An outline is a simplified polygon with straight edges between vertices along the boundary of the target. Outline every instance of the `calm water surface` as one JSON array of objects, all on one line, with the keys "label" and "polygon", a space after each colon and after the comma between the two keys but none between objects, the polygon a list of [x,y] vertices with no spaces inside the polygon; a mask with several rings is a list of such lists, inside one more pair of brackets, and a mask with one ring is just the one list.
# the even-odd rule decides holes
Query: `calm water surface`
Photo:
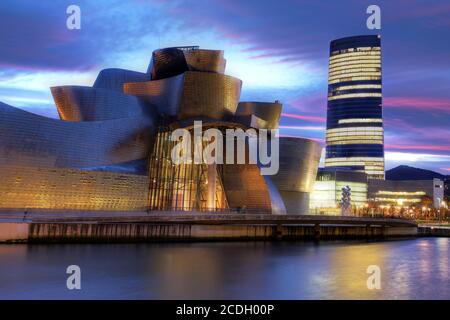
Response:
[{"label": "calm water surface", "polygon": [[[367,243],[363,242],[323,242],[316,244],[309,242],[257,242],[201,243],[124,244],[62,245],[0,245],[0,299],[99,299],[103,298],[116,299],[450,299],[450,238],[421,238],[420,239]],[[79,265],[82,273],[81,280],[82,289],[69,291],[66,287],[66,267],[73,264]],[[381,290],[368,290],[366,283],[368,275],[365,271],[369,265],[378,265],[381,269]]]}]

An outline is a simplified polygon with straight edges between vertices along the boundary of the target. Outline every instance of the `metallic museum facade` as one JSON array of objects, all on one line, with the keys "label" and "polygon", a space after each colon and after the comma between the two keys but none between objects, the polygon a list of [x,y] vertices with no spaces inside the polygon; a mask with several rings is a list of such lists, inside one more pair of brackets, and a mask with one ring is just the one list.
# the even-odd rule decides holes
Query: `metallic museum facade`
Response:
[{"label": "metallic museum facade", "polygon": [[380,37],[376,35],[368,35],[343,38],[332,41],[330,45],[327,116],[326,149],[325,168],[343,168],[366,173],[370,179],[384,179],[384,138],[382,112],[382,90]]},{"label": "metallic museum facade", "polygon": [[[169,134],[178,127],[192,131],[194,121],[201,120],[204,129],[213,128],[223,131],[230,128],[246,130],[252,128],[256,130],[277,128],[282,108],[280,102],[239,102],[242,80],[225,74],[226,61],[221,50],[204,50],[197,47],[177,47],[154,50],[147,72],[140,72],[118,69],[107,69],[100,72],[92,87],[74,86],[60,86],[51,88],[60,119],[42,117],[0,102],[0,208],[15,209],[100,210],[123,211],[161,210],[200,211],[238,211],[247,213],[302,214],[307,213],[309,196],[315,180],[321,151],[319,144],[311,140],[298,138],[279,138],[280,157],[278,174],[271,176],[261,175],[261,164],[198,164],[192,163],[174,164],[169,155],[174,143]],[[248,157],[248,142],[244,150]]]}]

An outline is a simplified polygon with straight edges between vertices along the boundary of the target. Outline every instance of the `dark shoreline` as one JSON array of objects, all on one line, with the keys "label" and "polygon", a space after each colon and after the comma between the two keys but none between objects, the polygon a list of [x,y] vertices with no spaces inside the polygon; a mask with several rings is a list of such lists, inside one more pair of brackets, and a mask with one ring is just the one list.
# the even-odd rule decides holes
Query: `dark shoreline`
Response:
[{"label": "dark shoreline", "polygon": [[24,212],[18,211],[0,212],[0,243],[94,243],[125,242],[210,241],[299,240],[372,239],[382,239],[434,234],[427,231],[419,232],[417,224],[413,221],[404,219],[302,215],[233,214],[228,213],[130,212],[77,212],[73,211],[51,212],[38,210]]}]

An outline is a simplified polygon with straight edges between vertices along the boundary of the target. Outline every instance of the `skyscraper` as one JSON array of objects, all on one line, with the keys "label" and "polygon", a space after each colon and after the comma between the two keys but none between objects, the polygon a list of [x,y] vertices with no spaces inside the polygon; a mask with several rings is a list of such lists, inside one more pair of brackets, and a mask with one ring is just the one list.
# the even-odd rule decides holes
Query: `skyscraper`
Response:
[{"label": "skyscraper", "polygon": [[343,168],[367,173],[369,178],[376,179],[384,179],[384,139],[382,111],[381,49],[380,44],[380,35],[366,35],[338,39],[331,42],[330,48],[327,117],[326,150],[325,167]]}]

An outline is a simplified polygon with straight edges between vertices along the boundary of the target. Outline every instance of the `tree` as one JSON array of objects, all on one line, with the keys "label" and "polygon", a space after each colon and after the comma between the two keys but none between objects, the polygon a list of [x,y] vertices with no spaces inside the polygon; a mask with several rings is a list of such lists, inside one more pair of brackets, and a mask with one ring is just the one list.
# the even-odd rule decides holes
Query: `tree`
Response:
[{"label": "tree", "polygon": [[428,208],[433,203],[433,199],[429,196],[428,195],[424,195],[423,197],[422,195],[421,202],[422,206],[424,206]]}]

